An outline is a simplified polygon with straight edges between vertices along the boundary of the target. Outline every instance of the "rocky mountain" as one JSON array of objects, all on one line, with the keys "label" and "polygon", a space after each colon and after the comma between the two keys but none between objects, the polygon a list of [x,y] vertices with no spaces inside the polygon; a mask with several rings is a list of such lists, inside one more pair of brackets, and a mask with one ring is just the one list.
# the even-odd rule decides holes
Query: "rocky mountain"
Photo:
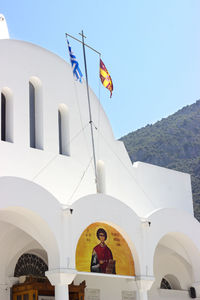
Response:
[{"label": "rocky mountain", "polygon": [[121,138],[125,145],[132,162],[139,161],[145,162],[184,172],[191,174],[193,197],[195,216],[200,222],[200,99],[196,103],[184,107],[172,115],[159,121],[152,125],[148,125]]}]

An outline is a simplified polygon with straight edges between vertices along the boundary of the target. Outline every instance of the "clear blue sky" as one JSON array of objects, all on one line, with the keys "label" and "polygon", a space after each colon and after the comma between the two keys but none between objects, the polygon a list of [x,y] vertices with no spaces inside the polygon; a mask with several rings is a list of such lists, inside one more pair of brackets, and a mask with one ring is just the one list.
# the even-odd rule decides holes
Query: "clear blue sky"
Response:
[{"label": "clear blue sky", "polygon": [[[99,67],[98,56],[90,51],[87,51],[88,68],[90,85],[100,99],[111,123],[116,139],[132,131],[157,121],[173,113],[184,106],[193,103],[200,98],[200,0],[126,0],[122,1],[112,0],[108,1],[92,0],[77,1],[57,0],[7,0],[1,2],[0,11],[6,18],[11,38],[25,40],[39,45],[55,53],[69,61],[65,40],[65,31],[77,37],[82,28],[87,37],[86,42],[102,53],[102,58],[112,77],[114,86],[113,96],[110,100],[108,91],[102,86],[100,90],[98,77]],[[83,72],[82,45],[70,40],[72,48],[80,63]]]}]

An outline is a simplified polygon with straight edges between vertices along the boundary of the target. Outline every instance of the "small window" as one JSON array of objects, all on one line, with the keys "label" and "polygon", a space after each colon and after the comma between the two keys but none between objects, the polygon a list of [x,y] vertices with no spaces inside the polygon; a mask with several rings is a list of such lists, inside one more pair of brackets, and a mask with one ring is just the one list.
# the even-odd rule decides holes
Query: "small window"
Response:
[{"label": "small window", "polygon": [[12,93],[10,89],[6,87],[7,88],[3,88],[1,94],[1,140],[4,141],[9,142],[13,142],[13,98]]},{"label": "small window", "polygon": [[70,149],[69,130],[69,114],[67,106],[64,104],[60,104],[58,110],[58,129],[59,147],[59,154],[70,156]]},{"label": "small window", "polygon": [[30,147],[33,148],[39,149],[43,149],[43,108],[42,89],[42,85],[40,80],[36,77],[31,77],[29,83],[29,118],[30,138]]},{"label": "small window", "polygon": [[1,95],[1,139],[2,141],[6,141],[6,99],[4,94],[2,92]]},{"label": "small window", "polygon": [[35,89],[32,83],[30,81],[29,84],[29,107],[30,125],[30,147],[35,148],[36,148],[36,144],[35,127]]}]

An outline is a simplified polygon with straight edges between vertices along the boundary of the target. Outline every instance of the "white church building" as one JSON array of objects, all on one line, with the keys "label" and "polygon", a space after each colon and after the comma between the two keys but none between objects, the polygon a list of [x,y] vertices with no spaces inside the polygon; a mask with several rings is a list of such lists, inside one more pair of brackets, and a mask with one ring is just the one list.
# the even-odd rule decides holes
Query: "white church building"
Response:
[{"label": "white church building", "polygon": [[29,42],[10,39],[5,19],[1,14],[0,19],[0,86],[1,94],[0,117],[0,246],[0,300],[69,300],[165,300],[200,298],[200,224],[194,217],[190,175],[140,162],[132,164],[122,142],[115,140],[109,121],[98,99],[90,88],[91,107],[94,125],[94,135],[97,165],[97,190],[95,182],[86,87],[85,82],[81,83],[74,80],[71,65],[53,53]]}]

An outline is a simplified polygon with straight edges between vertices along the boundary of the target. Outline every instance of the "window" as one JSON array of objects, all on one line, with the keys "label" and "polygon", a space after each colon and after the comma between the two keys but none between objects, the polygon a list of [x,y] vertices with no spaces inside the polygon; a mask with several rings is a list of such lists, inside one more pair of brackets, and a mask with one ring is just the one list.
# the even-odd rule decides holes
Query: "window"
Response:
[{"label": "window", "polygon": [[3,88],[1,94],[1,140],[4,141],[9,142],[13,142],[13,98],[12,93],[10,89],[6,87],[7,88]]},{"label": "window", "polygon": [[60,104],[58,110],[58,128],[59,146],[59,154],[70,156],[70,150],[69,131],[69,114],[67,106],[64,104]]},{"label": "window", "polygon": [[30,147],[35,148],[36,148],[36,144],[35,129],[35,89],[32,83],[30,81],[29,84],[29,106],[30,124]]},{"label": "window", "polygon": [[6,141],[6,99],[4,94],[2,92],[1,95],[1,139],[2,141]]},{"label": "window", "polygon": [[44,261],[39,257],[33,254],[25,253],[19,258],[15,267],[14,276],[17,277],[28,275],[44,277],[45,275],[45,271],[49,270],[48,269],[48,267]]},{"label": "window", "polygon": [[43,108],[42,89],[42,85],[40,80],[36,77],[31,77],[30,81],[29,82],[29,118],[30,138],[30,147],[38,149],[43,149]]}]

